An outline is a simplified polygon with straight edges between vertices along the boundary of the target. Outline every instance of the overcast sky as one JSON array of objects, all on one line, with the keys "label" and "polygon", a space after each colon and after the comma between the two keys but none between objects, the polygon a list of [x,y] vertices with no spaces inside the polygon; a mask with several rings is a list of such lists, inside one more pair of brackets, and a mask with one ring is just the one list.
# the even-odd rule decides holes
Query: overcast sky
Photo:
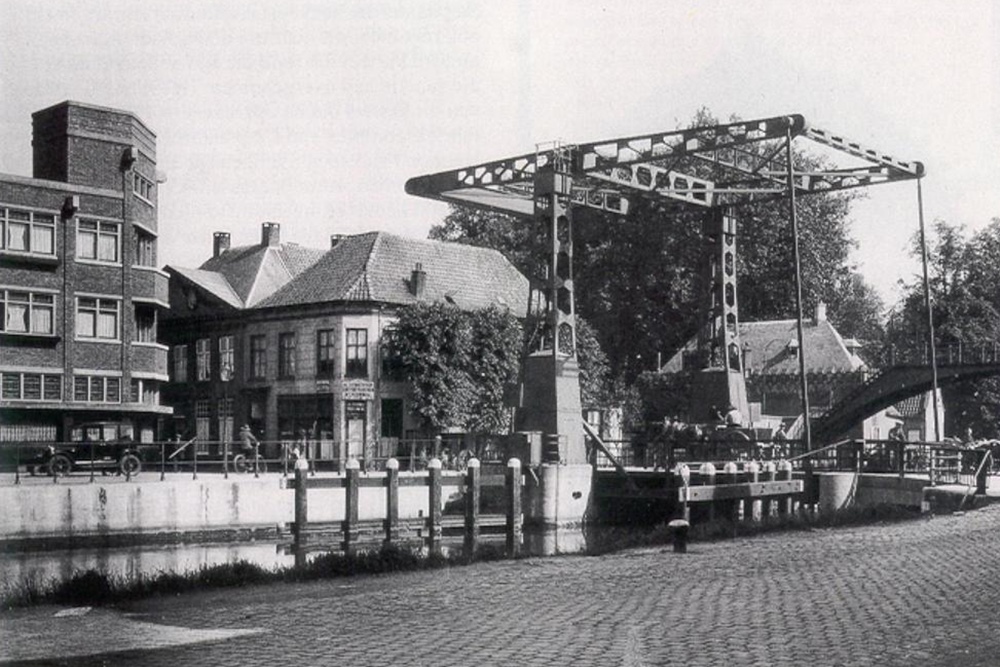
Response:
[{"label": "overcast sky", "polygon": [[[257,242],[261,221],[280,221],[283,240],[324,247],[330,234],[382,230],[421,238],[446,212],[446,205],[407,196],[402,185],[411,176],[531,151],[539,141],[580,142],[676,128],[705,105],[722,119],[736,112],[745,119],[801,112],[809,122],[900,157],[925,162],[924,197],[927,222],[940,218],[979,229],[1000,213],[1000,14],[991,0],[864,2],[735,2],[417,2],[165,2],[0,0],[0,172],[31,175],[30,113],[68,98],[133,111],[157,133],[159,167],[169,179],[160,189],[161,263],[196,267],[210,254],[212,231],[231,231],[234,245]],[[891,302],[897,280],[910,278],[917,267],[905,258],[906,241],[918,227],[915,183],[873,187],[852,215],[861,271]]]}]

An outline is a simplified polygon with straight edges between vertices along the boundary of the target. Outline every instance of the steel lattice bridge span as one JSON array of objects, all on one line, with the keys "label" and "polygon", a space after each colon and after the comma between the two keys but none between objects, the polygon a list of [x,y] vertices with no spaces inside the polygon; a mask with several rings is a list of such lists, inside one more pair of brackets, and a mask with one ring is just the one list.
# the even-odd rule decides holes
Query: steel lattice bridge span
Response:
[{"label": "steel lattice bridge span", "polygon": [[[804,344],[796,198],[911,180],[919,181],[925,170],[919,161],[902,159],[811,125],[800,115],[788,115],[571,144],[556,143],[524,154],[419,176],[407,180],[405,191],[412,195],[523,217],[537,224],[548,270],[532,279],[531,316],[539,325],[538,345],[526,358],[516,429],[550,434],[547,462],[565,466],[586,466],[575,343],[576,335],[573,269],[573,209],[586,208],[626,216],[638,200],[656,200],[666,217],[679,212],[702,211],[705,248],[702,264],[704,292],[697,325],[700,366],[694,388],[692,405],[733,405],[748,415],[739,333],[736,282],[737,222],[742,206],[766,201],[787,200],[790,234],[794,246],[799,345]],[[799,355],[803,415],[810,414],[803,352]],[[567,501],[559,506],[560,519],[573,520],[578,507]],[[818,160],[796,161],[795,151],[805,149]],[[806,418],[806,442],[811,439]]]}]

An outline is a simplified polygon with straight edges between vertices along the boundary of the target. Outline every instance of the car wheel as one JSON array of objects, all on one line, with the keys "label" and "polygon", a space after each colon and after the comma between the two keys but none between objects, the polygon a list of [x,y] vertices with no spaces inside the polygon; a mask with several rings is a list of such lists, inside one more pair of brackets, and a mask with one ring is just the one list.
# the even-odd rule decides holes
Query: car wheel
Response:
[{"label": "car wheel", "polygon": [[48,464],[48,471],[49,475],[58,477],[68,475],[72,468],[72,461],[66,456],[62,454],[55,454],[50,460]]},{"label": "car wheel", "polygon": [[141,470],[141,460],[134,454],[126,454],[120,459],[119,468],[122,474],[128,476],[133,476],[138,474]]}]

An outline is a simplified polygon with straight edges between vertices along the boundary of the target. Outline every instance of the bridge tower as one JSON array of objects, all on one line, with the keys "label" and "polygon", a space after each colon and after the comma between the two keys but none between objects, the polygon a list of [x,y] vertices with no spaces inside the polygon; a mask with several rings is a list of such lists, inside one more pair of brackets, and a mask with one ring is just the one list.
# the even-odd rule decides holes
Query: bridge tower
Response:
[{"label": "bridge tower", "polygon": [[737,408],[744,417],[748,416],[748,403],[743,365],[744,361],[739,336],[736,281],[737,219],[732,207],[718,207],[710,209],[705,213],[702,230],[703,240],[702,281],[703,287],[697,343],[697,371],[693,387],[691,419],[697,422],[708,421],[716,416],[712,413],[713,406],[724,414],[730,406]]}]

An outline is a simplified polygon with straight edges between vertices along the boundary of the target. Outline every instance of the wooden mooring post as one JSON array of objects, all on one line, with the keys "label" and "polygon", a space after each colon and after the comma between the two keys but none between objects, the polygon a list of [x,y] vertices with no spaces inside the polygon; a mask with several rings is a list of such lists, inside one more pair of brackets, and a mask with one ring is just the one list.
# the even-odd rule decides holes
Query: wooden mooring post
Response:
[{"label": "wooden mooring post", "polygon": [[475,458],[470,458],[467,464],[466,479],[464,551],[466,558],[472,558],[475,554],[478,547],[480,531],[479,520],[479,514],[481,491],[480,461]]},{"label": "wooden mooring post", "polygon": [[[760,511],[761,501],[756,500],[752,497],[748,497],[743,500],[743,516],[745,521],[757,521],[760,517]],[[746,464],[745,469],[746,481],[754,485],[760,481],[760,464],[755,461],[751,461]]]},{"label": "wooden mooring post", "polygon": [[[404,533],[413,530],[425,535],[424,542],[431,554],[441,553],[445,528],[462,528],[465,553],[472,557],[479,546],[483,527],[504,528],[507,553],[514,557],[520,553],[523,530],[522,499],[523,474],[519,460],[513,459],[507,464],[504,475],[489,476],[485,483],[492,486],[504,484],[506,511],[504,515],[481,515],[480,508],[484,480],[479,459],[471,458],[463,476],[450,475],[445,477],[441,460],[431,459],[426,474],[412,474],[400,479],[398,459],[390,459],[386,462],[385,475],[362,475],[360,463],[354,458],[346,462],[343,474],[330,477],[311,477],[306,460],[296,462],[294,481],[286,483],[286,488],[294,490],[294,517],[290,526],[294,541],[292,547],[296,556],[296,563],[305,562],[305,553],[319,544],[310,544],[309,491],[315,489],[343,490],[344,519],[336,523],[339,545],[345,554],[356,553],[364,538],[367,544],[372,541],[372,520],[360,521],[362,498],[371,498],[368,491],[362,496],[362,489],[384,488],[386,512],[380,526],[382,545],[396,544],[404,538]],[[411,487],[427,486],[427,513],[420,509],[417,516],[401,517],[400,486]],[[452,516],[445,522],[443,502],[443,487],[458,487],[465,491],[464,521],[456,522]],[[329,530],[331,524],[321,524],[315,528]]]},{"label": "wooden mooring post", "polygon": [[515,557],[520,554],[522,523],[521,496],[522,480],[521,464],[519,459],[511,458],[508,462],[506,472],[507,508],[506,535],[506,542],[507,554],[511,557]]}]

